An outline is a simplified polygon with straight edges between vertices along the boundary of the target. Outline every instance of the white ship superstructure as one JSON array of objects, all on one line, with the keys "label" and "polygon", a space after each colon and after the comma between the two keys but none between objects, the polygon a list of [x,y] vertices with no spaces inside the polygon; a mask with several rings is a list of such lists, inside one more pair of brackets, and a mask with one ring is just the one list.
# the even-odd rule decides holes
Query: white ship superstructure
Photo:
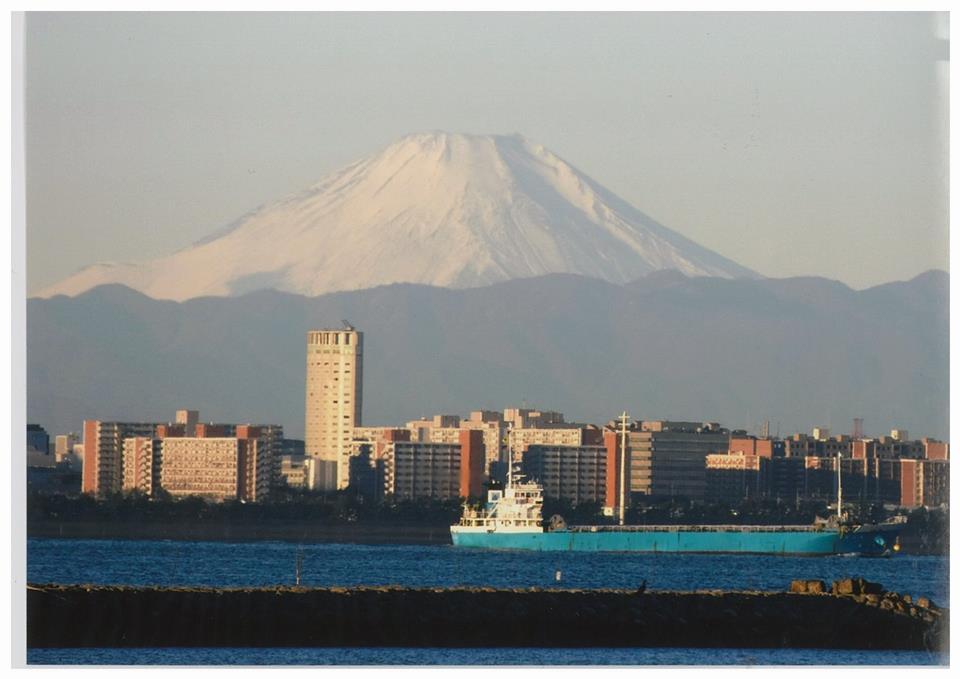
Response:
[{"label": "white ship superstructure", "polygon": [[539,483],[520,480],[509,484],[504,490],[494,489],[489,490],[485,506],[479,508],[466,505],[459,524],[451,526],[451,533],[543,533],[542,521],[543,489]]}]

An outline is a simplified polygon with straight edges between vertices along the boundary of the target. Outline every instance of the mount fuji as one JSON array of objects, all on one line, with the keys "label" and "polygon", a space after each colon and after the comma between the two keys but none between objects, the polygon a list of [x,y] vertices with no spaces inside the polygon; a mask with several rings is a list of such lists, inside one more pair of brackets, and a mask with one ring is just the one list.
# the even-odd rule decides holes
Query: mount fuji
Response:
[{"label": "mount fuji", "polygon": [[567,272],[622,284],[658,270],[675,269],[689,276],[756,277],[755,273],[661,225],[542,146],[519,136],[478,136],[437,132],[406,136],[385,149],[328,176],[302,192],[257,209],[209,237],[171,255],[137,263],[97,263],[39,292],[37,296],[76,295],[100,285],[119,283],[154,298],[180,301],[205,296],[233,296],[269,289],[309,296],[396,283],[415,283],[450,288],[473,288],[503,281]]}]

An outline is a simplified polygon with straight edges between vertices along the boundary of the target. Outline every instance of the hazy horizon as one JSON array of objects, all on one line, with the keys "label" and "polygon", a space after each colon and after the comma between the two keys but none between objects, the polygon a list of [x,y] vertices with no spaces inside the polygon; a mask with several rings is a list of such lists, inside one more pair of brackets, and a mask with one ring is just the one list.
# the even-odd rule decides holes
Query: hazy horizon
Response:
[{"label": "hazy horizon", "polygon": [[29,295],[96,261],[140,261],[174,252],[219,230],[250,210],[306,188],[322,177],[411,133],[434,129],[473,133],[518,133],[548,148],[665,226],[766,277],[824,276],[860,289],[937,269],[947,271],[947,15],[930,13],[680,14],[209,14],[32,13],[26,21],[27,221],[27,288]]}]

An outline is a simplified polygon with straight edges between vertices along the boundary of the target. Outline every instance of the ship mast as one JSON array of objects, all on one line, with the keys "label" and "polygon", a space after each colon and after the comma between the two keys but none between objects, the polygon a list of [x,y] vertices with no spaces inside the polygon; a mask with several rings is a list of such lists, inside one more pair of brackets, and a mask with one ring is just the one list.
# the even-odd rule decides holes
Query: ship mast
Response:
[{"label": "ship mast", "polygon": [[512,488],[513,452],[512,446],[513,444],[511,433],[512,433],[512,423],[509,423],[507,430],[507,443],[508,463],[507,484],[506,488]]},{"label": "ship mast", "polygon": [[842,490],[841,459],[841,453],[838,449],[837,456],[837,512],[838,526],[842,518]]},{"label": "ship mast", "polygon": [[625,478],[626,472],[626,453],[627,425],[628,415],[624,410],[619,419],[621,424],[620,469],[619,518],[619,525],[624,525],[625,519],[625,500],[626,482]]}]

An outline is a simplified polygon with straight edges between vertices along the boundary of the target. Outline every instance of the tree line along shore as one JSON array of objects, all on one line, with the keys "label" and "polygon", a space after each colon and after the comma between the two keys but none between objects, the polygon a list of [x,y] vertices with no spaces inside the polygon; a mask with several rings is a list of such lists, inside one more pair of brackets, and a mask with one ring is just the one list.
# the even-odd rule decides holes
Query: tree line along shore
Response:
[{"label": "tree line along shore", "polygon": [[[328,494],[293,494],[270,503],[206,502],[199,498],[157,501],[138,495],[116,495],[98,500],[86,495],[71,496],[30,493],[27,499],[27,536],[45,538],[223,540],[280,540],[385,544],[449,544],[449,526],[460,518],[461,502],[430,500],[370,503],[344,492]],[[735,505],[711,505],[672,499],[630,507],[626,523],[647,524],[697,524],[804,525],[828,513],[825,503],[780,503],[769,500],[746,501]],[[910,512],[900,538],[902,554],[947,555],[949,553],[949,513],[945,510],[918,509]],[[544,507],[544,517],[560,514],[572,525],[610,522],[595,505],[574,506],[548,501]],[[854,518],[866,522],[882,521],[889,514],[880,507],[853,507]]]}]

